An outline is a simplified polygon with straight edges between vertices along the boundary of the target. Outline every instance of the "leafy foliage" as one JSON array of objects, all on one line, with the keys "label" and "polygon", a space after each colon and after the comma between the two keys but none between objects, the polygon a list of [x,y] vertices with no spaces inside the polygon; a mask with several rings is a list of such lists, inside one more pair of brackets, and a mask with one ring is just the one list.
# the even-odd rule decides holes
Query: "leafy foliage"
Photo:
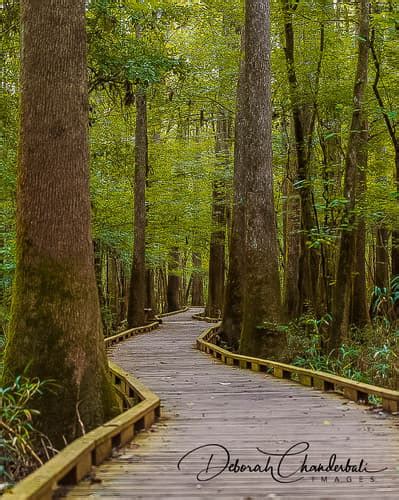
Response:
[{"label": "leafy foliage", "polygon": [[33,419],[38,417],[38,412],[31,406],[36,397],[43,397],[45,391],[51,385],[49,381],[30,380],[22,376],[18,376],[13,384],[0,388],[0,400],[1,418],[0,422],[1,432],[0,444],[1,454],[0,477],[11,483],[15,482],[35,469],[56,452],[44,434],[40,433],[34,428]]}]

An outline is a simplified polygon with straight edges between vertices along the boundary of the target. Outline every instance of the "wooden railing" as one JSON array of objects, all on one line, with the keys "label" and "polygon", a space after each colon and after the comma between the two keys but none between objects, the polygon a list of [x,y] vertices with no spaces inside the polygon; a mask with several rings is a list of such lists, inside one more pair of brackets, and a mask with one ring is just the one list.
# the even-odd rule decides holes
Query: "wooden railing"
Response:
[{"label": "wooden railing", "polygon": [[[113,385],[123,411],[120,415],[72,442],[50,460],[3,495],[2,499],[27,500],[46,500],[51,499],[58,486],[74,485],[89,473],[93,465],[98,465],[111,455],[113,448],[122,446],[131,441],[136,433],[143,429],[148,429],[160,415],[160,398],[146,387],[137,379],[114,363],[109,360],[109,369]],[[139,333],[151,331],[159,326],[158,321],[148,325],[128,330],[109,337],[104,340],[106,348]]]},{"label": "wooden railing", "polygon": [[197,339],[197,348],[211,355],[225,364],[258,371],[270,373],[276,377],[286,379],[292,380],[306,386],[315,388],[324,391],[333,391],[342,393],[346,398],[359,403],[363,402],[367,404],[370,396],[381,398],[383,409],[390,412],[399,412],[399,392],[368,384],[362,383],[332,374],[299,367],[274,361],[241,355],[233,353],[214,344],[213,341],[220,329],[221,324],[220,322],[202,333]]},{"label": "wooden railing", "polygon": [[156,316],[160,318],[171,316],[174,315],[184,312],[185,312],[190,308],[186,306],[181,309],[174,311],[163,313]]},{"label": "wooden railing", "polygon": [[203,314],[199,313],[192,315],[192,318],[200,321],[204,321],[210,323],[219,323],[220,321],[220,319],[212,318],[208,317]]}]

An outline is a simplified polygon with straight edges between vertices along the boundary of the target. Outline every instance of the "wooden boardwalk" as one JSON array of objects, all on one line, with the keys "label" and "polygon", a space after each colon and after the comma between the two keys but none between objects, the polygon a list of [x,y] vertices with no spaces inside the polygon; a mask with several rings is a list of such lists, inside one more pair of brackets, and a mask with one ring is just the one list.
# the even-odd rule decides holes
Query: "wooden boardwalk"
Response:
[{"label": "wooden boardwalk", "polygon": [[[65,495],[71,499],[214,499],[218,498],[250,500],[273,498],[296,499],[308,498],[321,499],[399,499],[399,420],[382,412],[367,409],[333,394],[327,394],[263,374],[224,365],[194,348],[194,340],[207,325],[191,319],[192,310],[166,319],[159,330],[130,339],[110,349],[110,356],[123,368],[133,373],[160,396],[163,404],[161,420],[148,432],[141,433],[130,446],[117,452],[114,457],[96,469],[95,477],[84,481]],[[327,464],[333,452],[337,455],[336,464],[345,464],[349,458],[352,465],[365,461],[369,470],[386,469],[382,472],[295,472],[304,461],[304,445],[298,445],[293,451],[303,452],[283,460],[279,477],[278,464],[280,457],[272,456],[266,472],[223,472],[212,480],[199,482],[196,477],[207,465],[213,453],[212,468],[202,474],[205,479],[220,471],[226,463],[226,453],[220,446],[208,447],[192,454],[182,461],[180,471],[177,466],[180,459],[189,451],[202,445],[220,445],[229,450],[232,464],[238,457],[240,464],[266,464],[268,456],[256,449],[271,453],[283,453],[299,442],[309,442],[307,465]],[[290,483],[280,484],[277,480],[300,480]]]}]

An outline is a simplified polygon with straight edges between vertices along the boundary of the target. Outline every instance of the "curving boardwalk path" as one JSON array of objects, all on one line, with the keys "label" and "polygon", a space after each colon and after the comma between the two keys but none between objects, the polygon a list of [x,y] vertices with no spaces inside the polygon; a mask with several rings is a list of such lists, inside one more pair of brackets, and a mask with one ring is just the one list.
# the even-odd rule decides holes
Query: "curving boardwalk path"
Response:
[{"label": "curving boardwalk path", "polygon": [[[224,365],[194,348],[194,340],[207,325],[191,319],[192,310],[166,319],[159,330],[132,338],[110,349],[110,358],[137,376],[160,396],[163,404],[161,420],[148,432],[139,434],[134,443],[119,451],[113,458],[97,468],[95,478],[83,481],[66,495],[71,499],[213,499],[217,498],[251,500],[272,498],[297,499],[307,498],[322,499],[399,499],[399,419],[374,410],[369,410],[333,394],[323,394],[290,381],[277,379],[267,375]],[[208,447],[190,455],[182,462],[180,472],[177,467],[180,458],[190,450],[202,445],[217,444],[229,450],[233,467],[236,457],[243,464],[261,464],[264,469],[268,456],[260,452],[283,453],[298,442],[309,442],[307,466],[322,464],[327,465],[331,454],[336,453],[336,464],[358,465],[362,458],[370,469],[388,468],[379,473],[355,472],[296,472],[305,459],[304,444],[292,449],[302,453],[283,459],[279,477],[278,464],[281,457],[271,456],[268,470],[263,472],[223,472],[212,480],[199,482],[195,476],[206,467],[212,454],[211,469],[202,473],[205,479],[221,471],[226,462],[226,453],[222,447]],[[277,481],[288,475],[292,483],[282,484]]]}]

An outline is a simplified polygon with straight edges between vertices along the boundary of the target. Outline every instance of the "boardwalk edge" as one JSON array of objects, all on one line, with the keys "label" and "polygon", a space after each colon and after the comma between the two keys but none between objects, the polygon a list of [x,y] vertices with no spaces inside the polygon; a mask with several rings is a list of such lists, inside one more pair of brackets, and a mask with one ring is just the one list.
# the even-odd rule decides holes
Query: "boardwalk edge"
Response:
[{"label": "boardwalk edge", "polygon": [[[269,360],[241,355],[233,353],[216,345],[214,341],[221,328],[221,323],[218,319],[218,323],[208,328],[197,338],[196,343],[197,349],[211,355],[215,358],[224,363],[229,365],[260,372],[265,372],[278,378],[291,380],[300,384],[326,392],[332,391],[341,393],[345,398],[359,403],[368,404],[370,396],[374,396],[382,399],[382,405],[384,410],[388,412],[395,413],[399,412],[399,391],[392,390],[369,384],[359,382],[326,372],[316,371],[287,364]],[[215,319],[202,317],[198,319],[195,314],[192,318],[215,322]]]}]

